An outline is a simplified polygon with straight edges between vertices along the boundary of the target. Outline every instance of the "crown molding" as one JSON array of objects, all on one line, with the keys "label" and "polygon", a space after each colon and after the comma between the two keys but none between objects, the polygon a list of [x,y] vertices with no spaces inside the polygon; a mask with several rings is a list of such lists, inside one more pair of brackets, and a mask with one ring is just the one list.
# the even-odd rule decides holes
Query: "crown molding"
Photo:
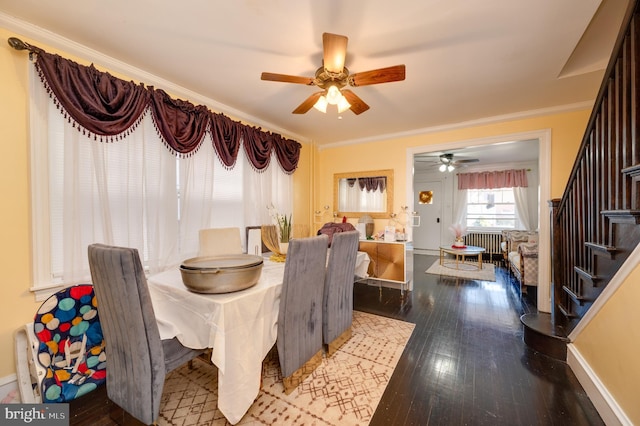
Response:
[{"label": "crown molding", "polygon": [[407,137],[417,136],[455,130],[523,119],[527,119],[562,113],[584,110],[592,110],[595,101],[585,101],[576,103],[513,113],[488,117],[457,123],[428,127],[402,132],[379,135],[373,137],[349,140],[318,146],[319,150],[334,148],[342,146],[375,142],[392,139],[399,139]]}]

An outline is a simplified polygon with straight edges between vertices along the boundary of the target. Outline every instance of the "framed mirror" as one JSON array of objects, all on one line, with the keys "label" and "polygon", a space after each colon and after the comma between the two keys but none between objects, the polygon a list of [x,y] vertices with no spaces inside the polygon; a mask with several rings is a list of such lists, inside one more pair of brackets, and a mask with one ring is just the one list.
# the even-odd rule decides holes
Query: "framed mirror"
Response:
[{"label": "framed mirror", "polygon": [[360,217],[365,214],[378,219],[390,217],[393,207],[393,193],[394,185],[392,169],[359,172],[341,173],[334,174],[334,208],[338,213],[338,217]]}]

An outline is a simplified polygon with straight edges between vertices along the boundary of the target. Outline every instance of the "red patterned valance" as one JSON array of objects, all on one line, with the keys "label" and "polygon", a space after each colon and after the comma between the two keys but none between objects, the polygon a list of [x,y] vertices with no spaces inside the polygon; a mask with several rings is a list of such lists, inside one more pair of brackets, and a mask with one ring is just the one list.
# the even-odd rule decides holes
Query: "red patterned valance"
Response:
[{"label": "red patterned valance", "polygon": [[38,50],[36,65],[42,80],[51,96],[67,118],[77,124],[80,131],[96,135],[102,140],[129,133],[140,121],[143,113],[149,108],[158,132],[168,148],[178,155],[187,156],[193,154],[201,144],[206,132],[210,133],[215,151],[222,163],[231,169],[235,164],[242,141],[247,155],[255,170],[262,171],[268,167],[273,151],[283,170],[288,173],[293,173],[297,167],[301,148],[299,143],[276,134],[234,121],[222,114],[214,113],[204,106],[194,105],[187,101],[172,98],[162,90],[118,79],[107,73],[98,71],[93,65],[87,67],[53,54]]}]

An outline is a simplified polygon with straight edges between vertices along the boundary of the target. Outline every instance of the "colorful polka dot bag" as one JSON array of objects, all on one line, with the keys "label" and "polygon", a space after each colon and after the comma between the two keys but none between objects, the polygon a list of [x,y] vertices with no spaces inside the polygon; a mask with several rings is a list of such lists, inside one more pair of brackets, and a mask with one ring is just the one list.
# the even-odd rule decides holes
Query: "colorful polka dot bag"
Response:
[{"label": "colorful polka dot bag", "polygon": [[46,374],[41,384],[43,402],[69,402],[95,389],[106,380],[106,362],[105,345],[99,319],[96,299],[92,285],[83,284],[67,288],[49,297],[39,308],[34,319],[34,332],[39,342],[38,351],[38,361],[46,370]]}]

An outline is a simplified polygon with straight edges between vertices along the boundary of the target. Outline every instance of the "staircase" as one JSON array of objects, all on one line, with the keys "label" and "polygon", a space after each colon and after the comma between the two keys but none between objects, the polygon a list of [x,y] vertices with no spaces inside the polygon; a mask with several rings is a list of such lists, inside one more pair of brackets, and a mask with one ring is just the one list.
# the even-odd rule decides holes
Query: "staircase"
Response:
[{"label": "staircase", "polygon": [[640,241],[640,146],[640,0],[631,2],[602,84],[566,188],[562,198],[550,201],[551,222],[552,314],[537,313],[522,315],[525,343],[533,349],[562,360],[566,360],[568,337]]}]

